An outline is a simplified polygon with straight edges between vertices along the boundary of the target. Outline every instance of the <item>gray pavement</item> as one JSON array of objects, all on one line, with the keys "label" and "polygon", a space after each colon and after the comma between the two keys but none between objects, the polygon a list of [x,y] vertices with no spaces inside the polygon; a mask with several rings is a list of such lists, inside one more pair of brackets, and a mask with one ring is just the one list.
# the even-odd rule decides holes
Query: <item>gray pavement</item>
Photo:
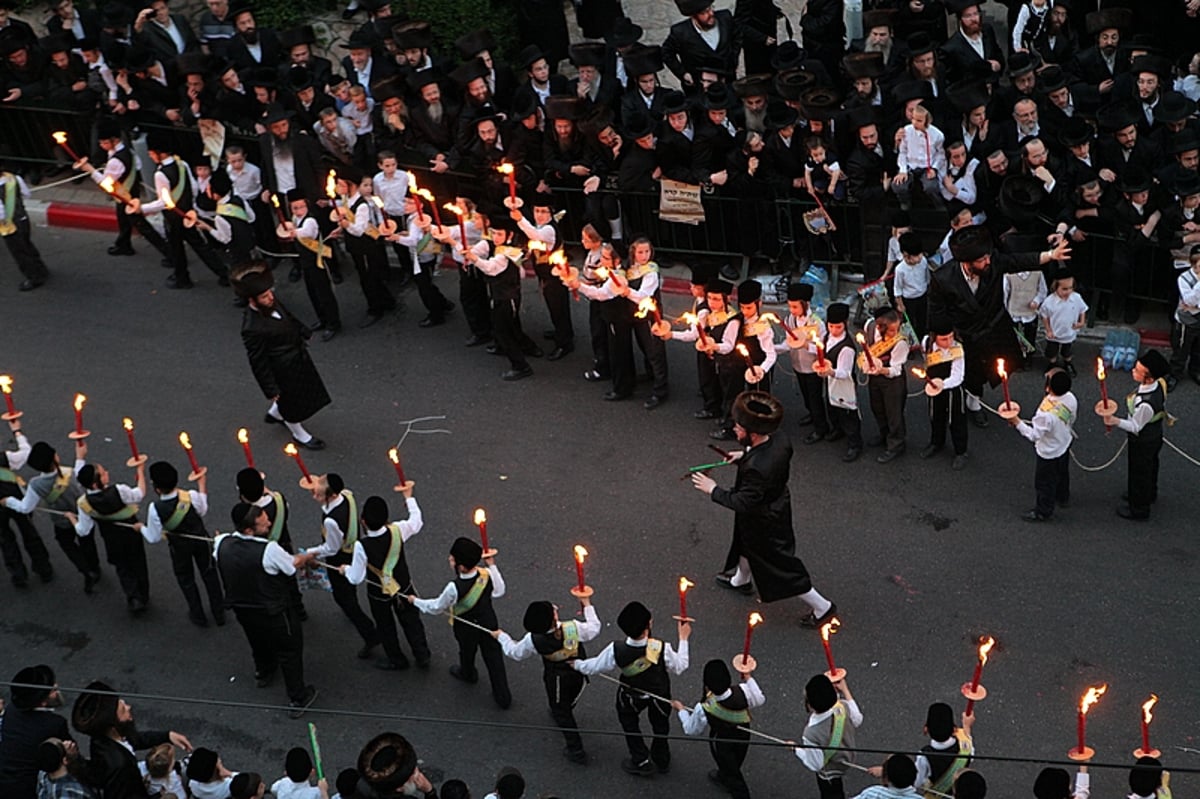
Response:
[{"label": "gray pavement", "polygon": [[[1197,631],[1192,604],[1198,594],[1191,463],[1165,450],[1154,520],[1138,526],[1112,513],[1124,485],[1125,460],[1095,474],[1073,469],[1073,504],[1051,523],[1031,527],[1017,517],[1032,504],[1033,447],[995,419],[987,430],[971,429],[971,467],[952,473],[949,458],[918,460],[929,429],[921,401],[908,407],[910,454],[888,466],[840,463],[841,445],[802,446],[795,385],[780,367],[775,384],[791,415],[784,429],[798,443],[791,478],[798,546],[819,588],[839,604],[844,627],[832,643],[866,716],[859,745],[879,749],[918,748],[926,704],[937,699],[962,707],[957,687],[971,675],[976,637],[990,633],[999,641],[982,679],[991,694],[977,709],[976,741],[982,754],[1059,760],[1074,743],[1074,707],[1088,684],[1108,682],[1111,689],[1090,715],[1089,740],[1104,762],[1129,763],[1138,739],[1139,704],[1153,691],[1161,698],[1152,736],[1170,767],[1200,766],[1197,755],[1175,751],[1200,736]],[[697,621],[689,671],[673,682],[676,697],[698,700],[703,661],[737,653],[747,613],[759,608],[767,619],[753,640],[768,704],[755,714],[755,727],[782,737],[800,737],[803,682],[824,666],[818,635],[798,627],[798,602],[762,606],[714,585],[733,518],[679,479],[688,465],[713,460],[704,425],[690,418],[697,405],[692,352],[671,347],[672,399],[650,414],[638,402],[608,403],[581,376],[590,361],[582,335],[576,353],[559,363],[534,362],[535,378],[512,385],[498,380],[503,361],[462,347],[466,327],[457,312],[446,327],[421,331],[416,295],[405,294],[403,312],[365,332],[354,328],[366,309],[352,277],[337,290],[348,332],[312,351],[335,400],[309,426],[331,446],[304,457],[314,471],[337,470],[360,495],[391,494],[392,473],[385,454],[406,418],[444,414],[450,435],[410,437],[402,452],[427,522],[407,550],[418,588],[432,596],[448,578],[445,556],[453,536],[472,533],[472,508],[483,505],[511,594],[497,603],[502,625],[517,633],[526,602],[546,597],[571,610],[572,544],[588,546],[587,574],[605,629],[593,652],[618,636],[614,616],[625,601],[641,598],[657,613],[656,631],[671,641],[676,579],[684,573],[697,582],[688,604]],[[176,436],[186,429],[211,476],[211,527],[226,528],[241,456],[234,431],[248,426],[259,465],[292,502],[298,543],[316,543],[319,515],[283,454],[284,432],[260,423],[265,404],[249,373],[238,336],[240,312],[197,264],[195,291],[169,292],[149,247],[130,260],[108,258],[106,234],[38,229],[35,236],[55,276],[33,294],[17,294],[15,269],[6,257],[0,296],[7,353],[0,370],[13,376],[27,431],[67,452],[71,397],[83,391],[93,459],[126,476],[121,416],[134,417],[142,451],[183,464]],[[308,596],[306,669],[321,692],[316,707],[395,714],[391,722],[312,712],[330,770],[350,765],[363,741],[385,727],[409,735],[434,775],[462,777],[482,796],[501,765],[521,766],[534,796],[718,795],[703,776],[712,765],[703,742],[676,742],[673,773],[643,783],[619,771],[624,746],[618,736],[586,735],[593,763],[579,768],[562,760],[560,735],[520,726],[547,724],[539,664],[508,664],[515,705],[507,713],[494,708],[485,686],[462,686],[445,673],[456,658],[451,630],[441,618],[425,619],[435,659],[430,672],[381,673],[354,658],[359,642],[329,596]],[[19,592],[0,579],[0,678],[28,663],[51,662],[65,687],[102,677],[129,691],[246,703],[283,702],[282,687],[255,690],[249,653],[237,625],[199,630],[189,625],[164,546],[151,547],[152,606],[145,618],[129,619],[110,568],[97,596],[84,597],[78,579],[51,543],[58,580]],[[143,728],[172,727],[220,751],[228,767],[279,777],[285,750],[305,743],[305,728],[280,712],[143,699],[133,701]],[[812,778],[785,752],[755,749],[746,764],[749,783],[758,796],[816,796]],[[1079,461],[1098,466],[1114,455],[1122,439],[1085,411],[1077,427]],[[616,732],[612,685],[596,680],[576,709],[582,727]],[[1187,382],[1169,398],[1180,419],[1167,435],[1197,456],[1197,386]],[[995,797],[1028,795],[1037,766],[983,763]],[[1040,376],[1019,373],[1013,379],[1013,396],[1030,412],[1040,397]],[[1095,796],[1124,794],[1125,773],[1101,771],[1093,778]],[[528,331],[540,336],[547,316],[529,284],[524,314]],[[299,286],[283,283],[281,295],[303,318],[311,315]],[[1200,777],[1177,774],[1171,783],[1178,797],[1196,794]],[[1081,376],[1076,387],[1082,409],[1098,399],[1094,379]],[[1127,374],[1114,374],[1110,391],[1119,397],[1131,386]],[[586,332],[586,307],[575,306],[577,330]],[[441,275],[442,290],[455,297],[454,275]],[[862,774],[850,776],[851,791],[869,784]],[[1084,345],[1078,363],[1095,356],[1094,346]]]}]

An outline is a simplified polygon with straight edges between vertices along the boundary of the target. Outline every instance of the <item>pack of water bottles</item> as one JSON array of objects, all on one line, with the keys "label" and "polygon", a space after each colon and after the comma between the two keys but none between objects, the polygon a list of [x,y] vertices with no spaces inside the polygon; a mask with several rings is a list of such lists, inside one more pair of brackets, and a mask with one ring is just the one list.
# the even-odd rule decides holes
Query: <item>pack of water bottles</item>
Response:
[{"label": "pack of water bottles", "polygon": [[1116,328],[1109,331],[1102,346],[1102,357],[1106,367],[1116,370],[1131,371],[1139,355],[1140,343],[1140,336],[1138,332],[1127,328]]}]

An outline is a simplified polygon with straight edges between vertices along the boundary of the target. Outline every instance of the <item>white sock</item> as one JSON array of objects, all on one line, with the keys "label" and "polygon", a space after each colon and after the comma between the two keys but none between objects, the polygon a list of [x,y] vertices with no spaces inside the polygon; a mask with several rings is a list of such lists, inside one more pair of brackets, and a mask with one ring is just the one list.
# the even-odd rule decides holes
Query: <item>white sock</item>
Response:
[{"label": "white sock", "polygon": [[284,422],[291,433],[294,439],[301,443],[307,443],[314,437],[300,423]]},{"label": "white sock", "polygon": [[266,414],[272,417],[272,418],[282,420],[282,416],[278,406],[277,402],[272,402],[272,404],[268,410]]},{"label": "white sock", "polygon": [[966,406],[968,410],[974,412],[982,409],[981,402],[979,397],[969,392],[966,392]]},{"label": "white sock", "polygon": [[735,573],[730,580],[731,585],[737,587],[747,584],[751,582],[751,574],[749,568],[747,558],[739,558],[738,565]]},{"label": "white sock", "polygon": [[611,232],[611,239],[615,241],[623,239],[622,222],[620,217],[609,220]]},{"label": "white sock", "polygon": [[800,599],[810,606],[815,616],[819,618],[829,611],[833,604],[815,589],[810,589],[807,593],[800,595]]}]

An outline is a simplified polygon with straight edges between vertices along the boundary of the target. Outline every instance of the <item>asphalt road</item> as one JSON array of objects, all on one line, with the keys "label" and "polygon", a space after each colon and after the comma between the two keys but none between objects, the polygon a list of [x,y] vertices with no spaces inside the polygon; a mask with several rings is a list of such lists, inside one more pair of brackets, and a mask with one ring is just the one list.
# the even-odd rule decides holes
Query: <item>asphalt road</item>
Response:
[{"label": "asphalt road", "polygon": [[[928,429],[922,401],[908,407],[910,454],[889,465],[841,463],[842,444],[803,445],[791,419],[784,430],[798,441],[791,479],[799,549],[819,588],[838,603],[844,627],[832,642],[866,717],[859,745],[886,750],[919,747],[926,705],[940,699],[962,707],[957,687],[972,674],[976,638],[989,633],[999,641],[982,679],[990,694],[977,709],[976,741],[981,754],[1060,760],[1074,743],[1075,707],[1087,685],[1107,682],[1111,689],[1090,714],[1088,740],[1104,762],[1132,763],[1141,704],[1151,691],[1160,697],[1152,736],[1169,767],[1200,767],[1200,757],[1174,749],[1200,745],[1197,631],[1192,604],[1200,587],[1191,490],[1195,466],[1164,450],[1158,507],[1150,524],[1129,524],[1112,512],[1124,486],[1125,460],[1095,474],[1073,469],[1073,504],[1050,524],[1026,525],[1017,516],[1032,505],[1033,448],[999,421],[971,433],[970,468],[952,473],[949,458],[918,460]],[[825,666],[818,635],[797,626],[801,608],[795,600],[764,606],[714,585],[733,519],[680,479],[687,466],[712,460],[706,425],[690,418],[697,405],[692,351],[671,346],[672,394],[669,403],[649,414],[638,402],[608,403],[580,376],[589,364],[586,337],[575,354],[558,363],[534,362],[535,378],[511,385],[498,380],[504,361],[461,346],[467,331],[459,313],[443,328],[420,330],[417,296],[405,294],[403,311],[366,332],[354,328],[366,309],[353,278],[338,289],[348,332],[312,350],[335,401],[309,425],[331,447],[304,456],[313,471],[337,470],[360,496],[390,492],[394,476],[384,453],[402,432],[401,419],[444,414],[449,435],[410,436],[402,451],[427,523],[407,554],[421,593],[433,595],[449,576],[445,557],[454,536],[473,533],[472,510],[483,505],[511,594],[497,603],[503,626],[516,633],[527,601],[549,597],[570,613],[574,543],[588,547],[587,573],[605,629],[593,652],[619,635],[614,618],[623,602],[640,598],[657,613],[656,631],[672,640],[676,580],[685,573],[698,583],[688,602],[696,621],[690,671],[674,681],[676,697],[697,701],[703,661],[737,653],[748,611],[760,608],[766,620],[753,639],[767,705],[755,714],[755,727],[787,739],[802,732],[802,684]],[[242,458],[234,431],[248,426],[259,465],[292,502],[297,542],[317,542],[319,509],[296,484],[299,473],[281,452],[287,434],[260,421],[266,405],[250,375],[238,335],[241,314],[198,264],[192,292],[166,292],[156,257],[109,259],[105,234],[38,230],[35,236],[54,272],[53,282],[33,294],[17,294],[15,270],[7,259],[0,294],[6,352],[0,370],[13,375],[27,432],[68,451],[72,396],[84,392],[92,458],[126,476],[121,416],[134,417],[142,451],[185,464],[176,436],[185,429],[210,472],[211,526],[225,529]],[[704,777],[712,763],[702,742],[678,742],[672,775],[641,783],[618,769],[625,748],[619,736],[587,735],[592,764],[578,768],[561,759],[561,736],[521,725],[549,725],[537,663],[508,664],[516,703],[507,713],[494,707],[484,684],[464,687],[445,674],[456,655],[450,629],[440,618],[425,619],[435,658],[430,672],[382,673],[354,658],[358,638],[328,596],[308,596],[306,669],[321,693],[316,706],[424,718],[366,719],[314,712],[329,769],[350,765],[364,740],[386,727],[410,736],[433,776],[462,777],[482,796],[499,768],[514,763],[526,773],[531,793],[571,796],[718,795]],[[255,689],[248,649],[237,625],[199,630],[189,624],[164,546],[151,547],[152,607],[143,619],[129,619],[111,569],[97,596],[84,597],[78,579],[51,543],[59,580],[19,592],[0,579],[0,677],[34,661],[54,664],[64,687],[103,677],[125,690],[222,702],[283,702],[282,688]],[[278,778],[286,749],[305,743],[305,726],[277,711],[133,699],[142,727],[168,726],[220,751],[227,766]],[[763,749],[752,752],[745,773],[759,796],[816,795],[812,779],[788,753]],[[1085,411],[1078,425],[1077,458],[1094,466],[1108,461],[1122,442]],[[596,680],[576,708],[583,727],[616,732],[612,685]],[[1197,456],[1197,387],[1189,382],[1169,398],[1180,421],[1167,435]],[[994,796],[1029,795],[1036,766],[983,762]],[[1031,411],[1040,396],[1040,375],[1018,374],[1013,397]],[[525,325],[536,337],[547,321],[532,284],[526,286]],[[1096,796],[1125,792],[1123,771],[1097,771]],[[790,377],[779,368],[775,382],[793,420],[800,401]],[[303,318],[311,315],[299,286],[283,283],[281,295]],[[1097,400],[1095,379],[1081,376],[1076,388],[1084,409]],[[1172,784],[1179,797],[1196,793],[1200,776],[1177,774]],[[1128,374],[1115,374],[1109,385],[1116,396],[1130,388]],[[575,307],[577,330],[586,333],[586,307]],[[455,296],[454,275],[441,276],[442,289]],[[865,775],[851,775],[850,789],[868,785]]]}]

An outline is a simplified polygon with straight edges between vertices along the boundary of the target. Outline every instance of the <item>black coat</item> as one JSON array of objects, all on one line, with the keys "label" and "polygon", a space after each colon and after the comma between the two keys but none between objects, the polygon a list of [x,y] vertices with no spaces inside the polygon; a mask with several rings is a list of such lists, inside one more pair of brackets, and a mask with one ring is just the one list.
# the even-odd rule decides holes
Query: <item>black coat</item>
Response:
[{"label": "black coat", "polygon": [[[163,64],[173,64],[179,53],[174,42],[168,33],[153,21],[148,21],[140,33],[135,34],[135,41],[150,49]],[[201,44],[192,29],[186,17],[181,14],[170,14],[170,18],[178,30],[184,42],[184,53],[198,52],[201,48]]]},{"label": "black coat", "polygon": [[[997,358],[1004,358],[1011,364],[1020,362],[1020,349],[1004,304],[1003,273],[1040,270],[1039,253],[1006,254],[992,253],[990,269],[981,277],[977,291],[973,293],[964,278],[960,264],[953,259],[934,272],[929,294],[929,318],[944,317],[952,323],[959,340],[972,346],[974,357],[993,362]],[[993,386],[999,380],[990,369],[989,381]]]},{"label": "black coat", "polygon": [[[325,197],[324,184],[327,170],[323,170],[320,147],[312,136],[300,134],[293,119],[291,132],[292,152],[296,186],[311,200]],[[272,152],[273,133],[267,132],[259,136],[260,150],[260,164],[264,188],[279,194]]]},{"label": "black coat", "polygon": [[[101,790],[104,799],[147,799],[149,795],[140,773],[136,756],[120,743],[106,736],[90,738],[90,757],[86,770],[87,782]],[[137,733],[126,739],[134,750],[144,750],[170,741],[169,733],[162,731]]]},{"label": "black coat", "polygon": [[763,602],[771,602],[803,594],[812,589],[810,577],[803,563],[795,554],[795,540],[788,484],[792,451],[791,442],[781,433],[775,433],[764,442],[750,448],[737,463],[737,476],[732,490],[716,486],[711,495],[712,501],[736,512],[731,553],[747,559],[755,585]]},{"label": "black coat", "polygon": [[282,318],[276,319],[273,314],[248,307],[243,314],[242,337],[253,374],[265,396],[269,399],[277,397],[280,412],[285,420],[291,422],[303,422],[332,401],[307,350],[306,339],[311,332],[277,301],[274,309]]},{"label": "black coat", "polygon": [[261,51],[262,61],[255,61],[246,44],[241,36],[235,36],[229,39],[224,48],[224,55],[232,62],[238,71],[259,67],[277,68],[278,64],[287,57],[275,31],[260,28],[257,32]]},{"label": "black coat", "polygon": [[940,48],[941,63],[945,67],[947,83],[952,84],[969,77],[990,74],[993,70],[985,62],[989,60],[999,61],[1002,71],[1005,64],[1004,52],[991,26],[985,24],[982,30],[984,56],[983,60],[966,40],[960,31],[952,35]]},{"label": "black coat", "polygon": [[736,72],[741,45],[741,36],[734,22],[733,14],[726,9],[715,11],[716,25],[720,33],[718,45],[715,51],[707,45],[697,32],[690,18],[674,24],[662,46],[663,63],[681,82],[685,73],[695,73],[702,65],[719,64],[729,75]]},{"label": "black coat", "polygon": [[3,718],[3,735],[0,739],[0,795],[8,799],[35,799],[37,778],[36,753],[41,743],[52,736],[66,741],[71,738],[66,719],[57,713],[38,709],[24,710],[10,706]]},{"label": "black coat", "polygon": [[[97,10],[77,7],[75,12],[81,23],[86,37],[98,40],[102,27],[101,15]],[[46,20],[45,24],[48,34],[52,35],[62,33],[73,33],[73,28],[67,28],[65,22],[59,15],[55,14]]]}]

